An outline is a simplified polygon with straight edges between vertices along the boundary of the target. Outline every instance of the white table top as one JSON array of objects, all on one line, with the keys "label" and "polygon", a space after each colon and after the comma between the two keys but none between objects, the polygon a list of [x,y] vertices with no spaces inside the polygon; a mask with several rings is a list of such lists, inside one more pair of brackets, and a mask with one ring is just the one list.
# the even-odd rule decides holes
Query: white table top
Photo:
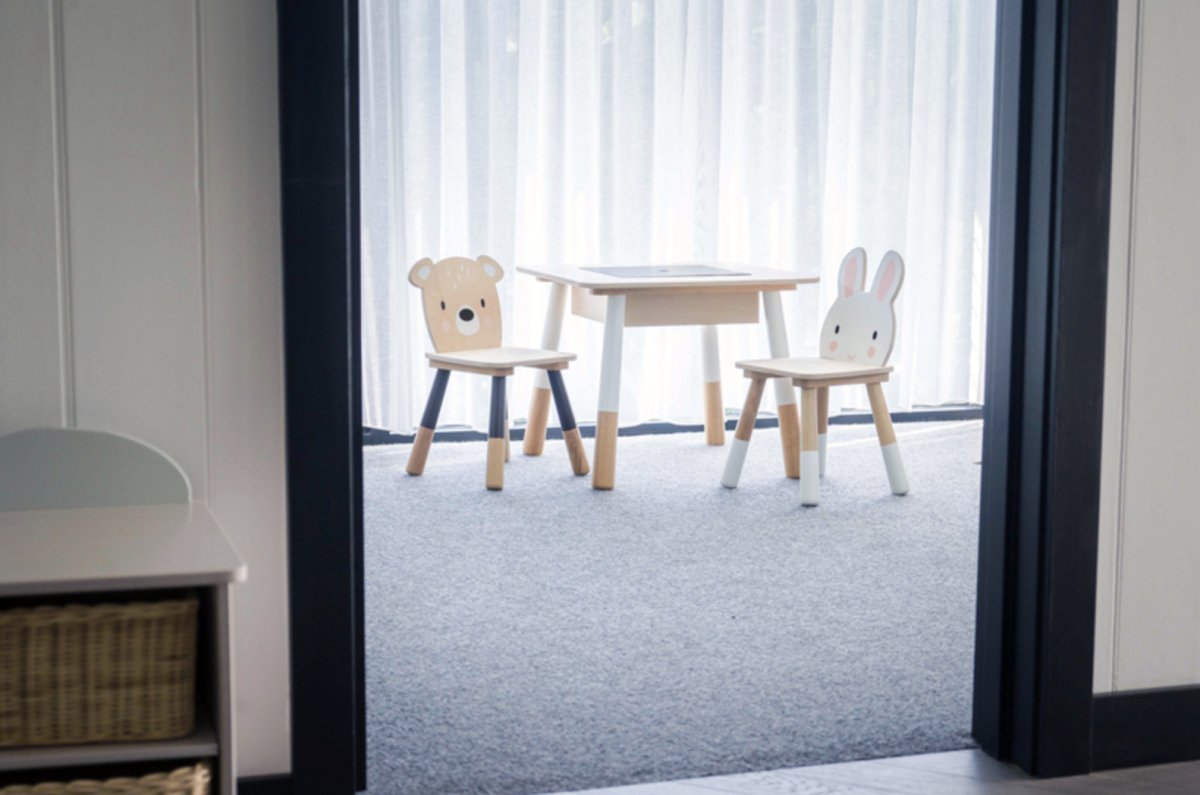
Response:
[{"label": "white table top", "polygon": [[748,288],[756,286],[761,289],[778,290],[794,289],[797,285],[818,283],[820,277],[813,275],[804,275],[788,271],[744,266],[733,263],[685,263],[690,264],[705,264],[738,272],[736,275],[722,275],[646,278],[628,278],[610,275],[577,267],[566,267],[522,265],[515,270],[540,279],[604,293],[631,292],[645,290],[712,288],[715,292],[721,288]]},{"label": "white table top", "polygon": [[246,567],[207,508],[199,503],[169,505],[0,512],[0,596],[149,589],[220,584],[243,581],[246,575]]}]

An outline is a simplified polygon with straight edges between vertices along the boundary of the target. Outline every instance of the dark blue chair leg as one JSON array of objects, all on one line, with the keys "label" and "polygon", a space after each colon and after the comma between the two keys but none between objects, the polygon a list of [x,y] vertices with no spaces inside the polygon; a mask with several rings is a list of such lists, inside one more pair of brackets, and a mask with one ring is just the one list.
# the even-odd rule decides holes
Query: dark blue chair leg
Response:
[{"label": "dark blue chair leg", "polygon": [[567,393],[561,372],[556,370],[548,370],[547,374],[572,468],[575,475],[580,476],[588,474],[589,468],[587,457]]},{"label": "dark blue chair leg", "polygon": [[423,473],[440,412],[450,371],[438,368],[426,405],[406,468],[408,475],[418,476]]},{"label": "dark blue chair leg", "polygon": [[489,490],[499,490],[503,488],[506,439],[505,428],[506,406],[506,376],[493,376],[492,381],[487,452],[487,464],[485,484]]}]

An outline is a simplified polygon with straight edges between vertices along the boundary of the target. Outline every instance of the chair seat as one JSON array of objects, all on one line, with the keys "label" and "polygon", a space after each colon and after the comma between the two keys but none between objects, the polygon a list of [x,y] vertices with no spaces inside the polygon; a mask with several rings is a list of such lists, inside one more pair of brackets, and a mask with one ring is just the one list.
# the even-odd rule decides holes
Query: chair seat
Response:
[{"label": "chair seat", "polygon": [[432,366],[441,369],[455,370],[490,375],[511,375],[514,367],[530,367],[549,370],[565,369],[570,361],[576,359],[576,354],[549,350],[514,347],[499,347],[494,348],[438,353],[431,352],[426,354]]},{"label": "chair seat", "polygon": [[735,364],[749,377],[780,377],[792,379],[797,385],[818,386],[866,383],[886,381],[893,368],[889,366],[880,367],[814,357],[795,357],[740,361]]}]

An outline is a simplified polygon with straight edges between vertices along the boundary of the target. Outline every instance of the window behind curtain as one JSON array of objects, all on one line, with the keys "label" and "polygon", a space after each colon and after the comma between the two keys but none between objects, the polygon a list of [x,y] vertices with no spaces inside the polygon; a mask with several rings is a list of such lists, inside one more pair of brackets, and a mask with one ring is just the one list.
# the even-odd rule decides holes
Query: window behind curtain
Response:
[{"label": "window behind curtain", "polygon": [[[784,294],[792,354],[812,354],[841,256],[852,246],[865,245],[874,266],[889,247],[902,253],[908,263],[888,397],[895,408],[981,401],[995,9],[993,0],[716,2],[364,0],[361,17],[361,120],[365,424],[408,433],[416,423],[432,374],[422,355],[428,348],[418,297],[407,281],[408,267],[421,257],[490,254],[508,270],[501,287],[508,344],[538,345],[547,287],[515,272],[521,262],[632,264],[720,259],[822,275],[822,285]],[[699,329],[631,329],[626,336],[621,421],[696,421],[702,414]],[[601,326],[568,315],[560,347],[580,355],[566,375],[580,418],[594,417],[601,347]],[[766,355],[765,331],[756,325],[720,327],[725,404],[739,407],[745,384],[732,361]],[[482,427],[487,411],[487,380],[458,375],[448,394],[441,421]],[[510,398],[514,420],[524,415],[532,376],[519,372]],[[831,408],[865,406],[865,394],[834,389]]]}]

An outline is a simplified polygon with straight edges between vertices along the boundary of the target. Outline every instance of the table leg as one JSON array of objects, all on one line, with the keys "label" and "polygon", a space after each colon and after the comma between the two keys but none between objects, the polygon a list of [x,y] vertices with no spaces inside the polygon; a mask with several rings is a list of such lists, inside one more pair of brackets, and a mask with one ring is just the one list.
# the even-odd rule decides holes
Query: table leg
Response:
[{"label": "table leg", "polygon": [[593,471],[593,488],[603,490],[613,489],[615,480],[616,447],[617,443],[622,349],[626,299],[624,295],[609,295],[607,301],[599,396]]},{"label": "table leg", "polygon": [[[538,370],[535,376],[535,383],[530,406],[523,444],[524,455],[535,456],[541,455],[544,448],[551,396],[550,387],[545,370]],[[541,347],[547,350],[555,350],[559,344],[566,303],[567,285],[558,283],[551,283],[549,299],[544,324]]]},{"label": "table leg", "polygon": [[714,324],[701,327],[703,363],[705,407],[705,423],[706,441],[708,445],[721,446],[725,444],[725,423],[720,374],[719,345],[718,330]]},{"label": "table leg", "polygon": [[[800,421],[795,399],[794,387],[789,379],[780,378],[775,380],[776,401],[783,452],[785,473],[788,478],[796,479],[800,477]],[[762,296],[767,327],[770,354],[772,358],[786,358],[790,355],[780,295],[778,291],[763,291]]]}]

